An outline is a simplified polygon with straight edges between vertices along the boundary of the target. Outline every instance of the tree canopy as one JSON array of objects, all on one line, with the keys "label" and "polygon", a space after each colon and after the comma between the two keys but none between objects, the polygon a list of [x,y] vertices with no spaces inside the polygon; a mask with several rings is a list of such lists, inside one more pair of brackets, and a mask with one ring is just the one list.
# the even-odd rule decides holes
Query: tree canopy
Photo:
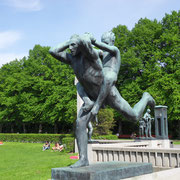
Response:
[{"label": "tree canopy", "polygon": [[[115,45],[120,49],[122,62],[116,85],[122,96],[128,101],[131,106],[138,102],[142,95],[145,91],[149,92],[155,99],[157,105],[164,105],[168,106],[168,118],[170,126],[174,131],[175,135],[180,137],[180,122],[179,118],[180,112],[180,83],[179,85],[180,74],[180,11],[174,11],[170,14],[165,14],[164,18],[160,21],[142,18],[137,22],[132,30],[128,30],[127,26],[119,25],[112,29],[116,36]],[[12,133],[14,126],[18,127],[22,126],[25,133],[27,124],[40,124],[39,131],[45,123],[50,127],[56,127],[54,132],[58,132],[58,127],[61,132],[67,132],[67,130],[72,130],[74,120],[76,119],[76,89],[74,85],[74,75],[72,70],[69,66],[62,63],[55,59],[48,53],[49,47],[43,47],[39,45],[35,45],[33,49],[29,51],[29,56],[25,57],[20,60],[16,60],[4,65],[0,69],[0,132],[2,129],[2,125],[11,124]],[[115,121],[126,121],[121,115],[113,111]]]},{"label": "tree canopy", "polygon": [[74,75],[71,69],[67,65],[63,64],[55,59],[48,53],[49,47],[41,47],[40,45],[36,45],[33,49],[29,51],[29,56],[19,61],[15,60],[10,63],[3,66],[0,70],[0,114],[0,121],[3,125],[3,122],[21,123],[38,123],[42,125],[43,123],[54,124],[58,122],[61,124],[61,130],[70,129],[76,116],[76,90],[74,86]]},{"label": "tree canopy", "polygon": [[[164,105],[168,106],[168,117],[170,124],[172,120],[172,122],[176,124],[179,120],[180,110],[180,85],[179,83],[180,75],[180,12],[173,11],[172,14],[166,14],[164,18],[159,22],[156,20],[150,20],[146,18],[140,19],[133,29],[130,31],[124,26],[120,25],[112,29],[116,36],[116,40],[115,45],[119,48],[121,52],[122,62],[121,68],[119,74],[117,86],[123,97],[133,106],[141,97],[143,92],[147,91],[153,96],[155,100],[157,105]],[[117,119],[122,119],[121,115]],[[178,129],[180,131],[180,125]]]}]

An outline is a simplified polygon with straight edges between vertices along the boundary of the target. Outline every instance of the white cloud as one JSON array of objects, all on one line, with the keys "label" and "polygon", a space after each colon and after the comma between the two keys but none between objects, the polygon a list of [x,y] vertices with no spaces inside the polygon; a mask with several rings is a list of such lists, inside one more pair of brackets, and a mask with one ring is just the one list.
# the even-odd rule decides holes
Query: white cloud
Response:
[{"label": "white cloud", "polygon": [[23,57],[28,55],[25,53],[15,54],[17,53],[0,53],[0,67],[4,64],[9,63],[9,62],[14,60],[17,59],[18,59],[18,60],[23,58]]},{"label": "white cloud", "polygon": [[22,36],[21,33],[14,31],[3,31],[5,32],[0,32],[0,49],[4,49],[7,48],[12,45],[16,42],[21,39]]},{"label": "white cloud", "polygon": [[27,11],[40,11],[43,7],[41,1],[42,0],[7,0],[6,4],[9,6],[15,7],[16,8],[20,10]]}]

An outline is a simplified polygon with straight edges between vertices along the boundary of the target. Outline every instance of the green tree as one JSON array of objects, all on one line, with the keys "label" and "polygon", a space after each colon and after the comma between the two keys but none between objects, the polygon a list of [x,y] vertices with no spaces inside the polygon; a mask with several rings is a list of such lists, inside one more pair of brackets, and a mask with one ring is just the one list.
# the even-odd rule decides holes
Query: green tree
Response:
[{"label": "green tree", "polygon": [[[117,87],[121,94],[130,104],[132,107],[141,97],[143,92],[147,91],[155,98],[157,105],[168,105],[168,116],[169,122],[172,121],[179,123],[180,127],[179,114],[180,114],[179,109],[180,96],[179,89],[180,70],[179,65],[180,53],[180,36],[179,32],[180,22],[180,12],[173,11],[172,14],[166,14],[162,21],[158,22],[157,20],[150,20],[146,18],[140,19],[133,29],[129,32],[126,27],[120,25],[113,29],[116,36],[116,44],[121,52],[122,62],[121,67],[118,78]],[[120,119],[124,121],[126,120],[120,116],[118,117],[116,114],[116,119]],[[180,128],[176,131],[180,132]],[[123,31],[124,35],[121,34]]]},{"label": "green tree", "polygon": [[1,124],[5,122],[9,122],[13,125],[14,123],[23,126],[24,132],[26,132],[26,125],[34,123],[35,124],[39,124],[39,132],[42,132],[43,126],[45,124],[56,125],[55,131],[58,132],[58,124],[60,124],[60,130],[65,132],[67,128],[68,129],[72,130],[72,125],[76,115],[76,89],[74,85],[74,75],[70,67],[61,63],[55,59],[48,53],[49,47],[43,47],[37,44],[33,49],[29,51],[29,55],[28,58],[24,58],[18,62],[17,60],[3,66],[0,70],[0,120]]},{"label": "green tree", "polygon": [[29,57],[25,65],[25,69],[32,78],[33,85],[32,88],[34,99],[35,106],[32,106],[32,111],[34,115],[34,120],[40,124],[40,128],[39,130],[41,133],[41,128],[43,123],[47,122],[47,123],[55,125],[55,130],[57,134],[58,130],[56,124],[59,123],[61,124],[61,129],[63,132],[67,128],[72,129],[72,124],[74,119],[76,115],[76,93],[74,85],[74,76],[72,71],[68,66],[63,64],[55,59],[48,53],[49,47],[41,47],[40,45],[36,45],[32,51],[31,49],[29,53]]},{"label": "green tree", "polygon": [[114,119],[114,117],[113,110],[108,108],[106,109],[101,109],[98,114],[98,125],[96,125],[96,122],[93,122],[93,125],[94,129],[93,133],[95,136],[98,135],[107,135],[112,133],[112,131],[111,131],[113,128],[115,124]]},{"label": "green tree", "polygon": [[0,121],[3,125],[4,122],[8,123],[6,122],[10,123],[11,127],[11,132],[14,132],[14,127],[15,123],[19,126],[21,123],[22,119],[19,115],[19,112],[18,105],[20,101],[20,98],[19,98],[22,87],[21,83],[23,78],[22,74],[22,61],[19,61],[15,60],[10,63],[3,66],[0,71],[0,96]]},{"label": "green tree", "polygon": [[156,59],[157,59],[160,67],[159,74],[161,74],[160,78],[156,78],[156,80],[154,84],[152,84],[152,88],[148,88],[152,91],[153,88],[157,90],[154,93],[158,99],[157,103],[161,103],[168,106],[168,115],[169,123],[172,124],[172,133],[176,132],[176,137],[177,135],[180,139],[180,121],[179,117],[180,113],[180,90],[179,92],[180,86],[179,82],[180,76],[180,22],[180,11],[176,12],[177,11],[174,11],[170,14],[166,14],[161,23],[162,23],[162,28],[160,38],[159,36],[158,49],[156,55]]}]

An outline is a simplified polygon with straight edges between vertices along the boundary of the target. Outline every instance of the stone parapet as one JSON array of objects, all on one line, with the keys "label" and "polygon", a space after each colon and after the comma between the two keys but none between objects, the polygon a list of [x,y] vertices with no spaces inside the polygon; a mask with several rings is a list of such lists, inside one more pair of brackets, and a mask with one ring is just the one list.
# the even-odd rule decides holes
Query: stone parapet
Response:
[{"label": "stone parapet", "polygon": [[170,149],[158,149],[143,147],[104,147],[92,146],[92,153],[90,157],[93,158],[91,162],[103,162],[112,161],[131,162],[139,162],[152,163],[153,167],[164,167],[169,168],[180,167],[180,149],[174,149],[176,148]]}]

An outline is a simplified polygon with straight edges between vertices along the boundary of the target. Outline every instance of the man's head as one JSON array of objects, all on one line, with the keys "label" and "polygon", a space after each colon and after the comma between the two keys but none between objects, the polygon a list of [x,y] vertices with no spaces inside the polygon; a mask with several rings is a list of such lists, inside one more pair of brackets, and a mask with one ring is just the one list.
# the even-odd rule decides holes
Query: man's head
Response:
[{"label": "man's head", "polygon": [[78,41],[79,35],[75,34],[71,36],[70,39],[69,48],[71,52],[72,56],[77,56],[75,55],[79,54],[80,50],[79,52],[78,43]]},{"label": "man's head", "polygon": [[103,35],[101,37],[101,41],[109,45],[114,45],[115,37],[114,33],[111,31],[110,31],[103,33]]},{"label": "man's head", "polygon": [[147,112],[150,113],[152,111],[149,109],[147,109]]}]

